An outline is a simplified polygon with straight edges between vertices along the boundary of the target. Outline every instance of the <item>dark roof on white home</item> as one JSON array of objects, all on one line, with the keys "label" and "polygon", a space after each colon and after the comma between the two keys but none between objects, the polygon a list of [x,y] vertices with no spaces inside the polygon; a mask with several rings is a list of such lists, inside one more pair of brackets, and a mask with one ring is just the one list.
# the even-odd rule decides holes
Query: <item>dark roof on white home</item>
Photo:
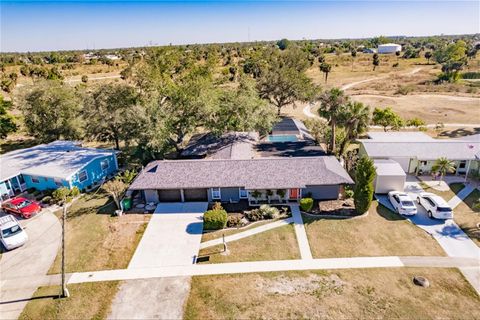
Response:
[{"label": "dark roof on white home", "polygon": [[181,154],[182,159],[183,158],[195,159],[208,157],[214,159],[249,159],[253,157],[253,146],[258,140],[258,134],[254,132],[231,132],[218,136],[211,133],[199,134],[196,135],[191,138],[188,144]]},{"label": "dark roof on white home", "polygon": [[300,188],[310,185],[324,185],[353,184],[352,180],[334,156],[324,156],[322,157],[263,158],[244,160],[214,160],[210,159],[196,160],[167,160],[151,162],[138,176],[129,188],[133,190],[152,189],[206,188],[215,187],[244,187],[248,189],[293,188]]},{"label": "dark roof on white home", "polygon": [[117,151],[111,150],[81,147],[80,142],[59,140],[51,143],[38,145],[30,148],[22,149],[6,153],[0,157],[0,163],[1,167],[0,174],[0,181],[6,180],[22,173],[23,174],[53,177],[64,179],[68,179],[73,174],[92,161],[98,158],[113,155]]},{"label": "dark roof on white home", "polygon": [[408,157],[423,160],[435,160],[441,157],[445,157],[451,160],[472,160],[480,158],[480,141],[477,136],[471,136],[455,139],[434,139],[422,133],[414,132],[391,132],[387,133],[367,133],[372,139],[361,139],[357,141],[362,143],[365,150],[369,157],[378,158]]}]

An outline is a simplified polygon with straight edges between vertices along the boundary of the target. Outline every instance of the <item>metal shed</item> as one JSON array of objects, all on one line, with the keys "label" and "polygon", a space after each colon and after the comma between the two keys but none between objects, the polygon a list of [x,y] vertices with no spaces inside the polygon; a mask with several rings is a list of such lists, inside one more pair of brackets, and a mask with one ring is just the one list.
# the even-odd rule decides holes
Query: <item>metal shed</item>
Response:
[{"label": "metal shed", "polygon": [[399,191],[403,191],[406,180],[406,174],[399,163],[395,161],[391,160],[375,160],[374,165],[376,169],[376,177],[374,181],[374,192],[380,194],[384,194],[394,190]]}]

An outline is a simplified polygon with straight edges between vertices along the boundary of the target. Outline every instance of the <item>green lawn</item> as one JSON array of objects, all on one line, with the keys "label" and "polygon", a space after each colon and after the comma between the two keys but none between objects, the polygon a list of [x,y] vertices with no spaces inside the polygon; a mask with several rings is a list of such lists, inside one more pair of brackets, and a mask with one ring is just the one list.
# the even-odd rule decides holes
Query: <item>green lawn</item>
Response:
[{"label": "green lawn", "polygon": [[474,203],[480,199],[480,191],[476,188],[467,198],[454,209],[454,220],[475,243],[480,247],[480,212],[473,210]]},{"label": "green lawn", "polygon": [[[113,203],[106,194],[100,192],[96,194],[86,194],[72,204],[68,212],[66,228],[66,266],[67,272],[76,272],[123,268],[127,266],[142,235],[151,215],[135,214],[130,214],[119,217],[111,216],[115,209]],[[49,274],[60,273],[61,253],[60,250],[50,270]],[[62,212],[56,212],[60,216]]]},{"label": "green lawn", "polygon": [[314,218],[304,215],[307,234],[314,258],[339,257],[366,256],[421,256],[425,255],[438,256],[444,256],[444,252],[435,240],[423,230],[417,227],[401,216],[388,210],[374,201],[367,216],[354,219],[334,219]]},{"label": "green lawn", "polygon": [[260,233],[252,236],[228,243],[229,255],[223,255],[219,254],[223,251],[223,245],[218,245],[200,250],[199,256],[209,256],[209,263],[218,263],[248,261],[275,260],[298,259],[300,256],[294,229],[292,225],[287,225],[281,227]]},{"label": "green lawn", "polygon": [[[185,309],[184,319],[480,319],[480,299],[474,290],[456,269],[428,268],[387,268],[321,271],[281,272],[205,276],[193,277],[191,289]],[[411,282],[414,275],[421,275],[427,278],[431,284],[429,288],[418,287]]]}]

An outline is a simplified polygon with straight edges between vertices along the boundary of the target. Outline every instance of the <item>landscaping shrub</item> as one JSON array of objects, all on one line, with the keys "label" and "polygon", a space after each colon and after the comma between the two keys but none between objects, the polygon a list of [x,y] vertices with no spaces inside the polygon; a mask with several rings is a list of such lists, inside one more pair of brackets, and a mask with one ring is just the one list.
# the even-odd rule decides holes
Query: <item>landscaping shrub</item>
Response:
[{"label": "landscaping shrub", "polygon": [[70,191],[69,189],[65,187],[61,187],[61,188],[56,189],[52,194],[53,199],[58,203],[58,202],[62,201],[68,197],[70,196]]},{"label": "landscaping shrub", "polygon": [[373,181],[375,177],[375,168],[372,160],[365,156],[358,161],[356,171],[355,178],[356,182],[354,194],[354,202],[356,210],[360,215],[367,212],[371,204],[373,197],[374,190],[373,185]]},{"label": "landscaping shrub", "polygon": [[50,196],[47,196],[43,197],[43,198],[41,202],[45,204],[50,204],[52,201],[52,197]]},{"label": "landscaping shrub", "polygon": [[79,194],[80,196],[80,191],[78,187],[74,186],[76,187],[73,187],[70,191],[69,195],[74,198],[78,196]]},{"label": "landscaping shrub", "polygon": [[346,187],[344,194],[346,199],[349,199],[353,197],[354,195],[354,191],[351,189],[347,189]]},{"label": "landscaping shrub", "polygon": [[264,204],[265,205],[261,205],[259,209],[258,209],[264,220],[265,219],[274,219],[278,217],[280,213],[278,209],[276,207],[272,207],[268,205]]},{"label": "landscaping shrub", "polygon": [[211,230],[216,230],[225,228],[225,227],[227,223],[227,212],[224,210],[210,210],[204,213],[204,229]]},{"label": "landscaping shrub", "polygon": [[260,210],[258,209],[252,209],[254,210],[246,211],[244,212],[245,216],[249,221],[253,222],[258,221],[263,219],[263,216]]},{"label": "landscaping shrub", "polygon": [[227,227],[231,228],[234,227],[241,227],[245,224],[242,221],[242,216],[240,215],[229,215],[227,219]]},{"label": "landscaping shrub", "polygon": [[313,207],[313,203],[314,203],[312,198],[302,198],[300,201],[300,207],[302,210],[303,211],[307,212],[311,211]]}]

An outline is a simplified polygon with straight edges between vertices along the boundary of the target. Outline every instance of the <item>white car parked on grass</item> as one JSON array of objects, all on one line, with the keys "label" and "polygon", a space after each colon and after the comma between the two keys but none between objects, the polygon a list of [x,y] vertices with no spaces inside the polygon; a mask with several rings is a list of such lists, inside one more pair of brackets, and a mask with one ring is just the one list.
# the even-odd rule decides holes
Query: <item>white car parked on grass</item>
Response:
[{"label": "white car parked on grass", "polygon": [[15,248],[19,247],[25,244],[28,240],[28,236],[15,217],[11,215],[6,215],[1,217],[0,218],[0,240],[3,245],[7,250],[11,250]]},{"label": "white car parked on grass", "polygon": [[415,204],[412,200],[406,193],[402,192],[394,191],[390,191],[388,194],[389,200],[393,206],[396,211],[400,214],[405,215],[414,215],[417,213],[417,209]]},{"label": "white car parked on grass", "polygon": [[424,207],[427,213],[430,218],[445,219],[453,219],[453,211],[446,201],[438,195],[430,193],[421,193],[417,199],[418,203]]}]

